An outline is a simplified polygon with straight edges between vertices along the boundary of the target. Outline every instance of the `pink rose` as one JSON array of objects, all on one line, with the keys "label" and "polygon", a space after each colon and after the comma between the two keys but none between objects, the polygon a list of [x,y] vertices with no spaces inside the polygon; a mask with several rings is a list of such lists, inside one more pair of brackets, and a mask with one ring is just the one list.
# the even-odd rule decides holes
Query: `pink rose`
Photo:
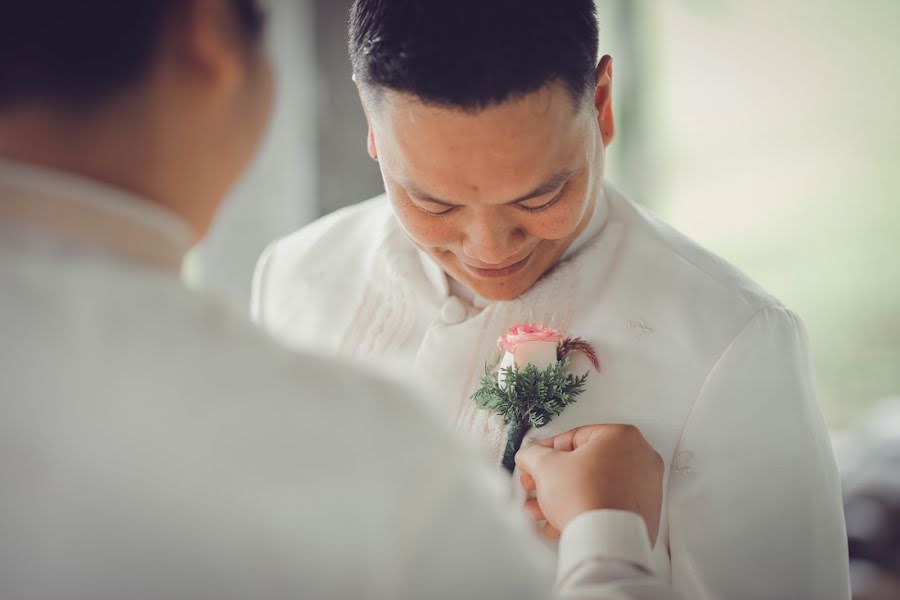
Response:
[{"label": "pink rose", "polygon": [[529,342],[546,342],[559,343],[563,338],[559,331],[540,325],[533,325],[521,324],[510,328],[505,336],[501,336],[498,340],[498,347],[502,350],[511,354],[515,354],[517,347],[521,344]]}]

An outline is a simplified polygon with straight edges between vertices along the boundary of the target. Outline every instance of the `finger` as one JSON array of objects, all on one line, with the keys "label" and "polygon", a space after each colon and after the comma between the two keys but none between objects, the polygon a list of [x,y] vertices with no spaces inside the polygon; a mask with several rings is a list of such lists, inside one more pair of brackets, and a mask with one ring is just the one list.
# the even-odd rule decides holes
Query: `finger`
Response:
[{"label": "finger", "polygon": [[573,430],[570,430],[558,435],[553,438],[553,446],[556,450],[568,452],[574,450],[574,435],[577,431],[577,429]]},{"label": "finger", "polygon": [[533,443],[563,451],[568,451],[572,450],[572,436],[576,430],[570,430],[566,432],[549,438],[538,440]]},{"label": "finger", "polygon": [[600,443],[612,442],[617,446],[634,448],[642,446],[653,449],[639,428],[630,424],[609,424],[605,425],[592,425],[579,428],[575,433],[573,441],[576,448],[587,445],[600,438]]},{"label": "finger", "polygon": [[522,449],[516,454],[515,461],[520,470],[533,476],[538,468],[539,461],[552,454],[556,451],[540,444],[534,444]]},{"label": "finger", "polygon": [[558,540],[561,536],[561,532],[548,522],[546,522],[543,527],[541,533],[545,538],[552,540]]},{"label": "finger", "polygon": [[547,438],[538,440],[534,440],[533,444],[534,443],[539,444],[548,447],[553,448],[554,446],[554,437],[549,437],[551,438]]},{"label": "finger", "polygon": [[597,436],[600,435],[603,430],[604,426],[600,425],[591,425],[578,428],[577,430],[573,432],[573,450],[584,446]]},{"label": "finger", "polygon": [[529,473],[522,472],[520,475],[520,483],[522,487],[526,492],[530,492],[536,490],[536,483],[533,477]]},{"label": "finger", "polygon": [[524,506],[525,510],[531,518],[535,521],[545,521],[546,518],[537,500],[532,498],[525,501]]},{"label": "finger", "polygon": [[580,427],[572,431],[572,450],[576,450],[580,448],[588,445],[597,440],[598,443],[604,443],[608,441],[614,441],[617,443],[625,443],[632,442],[637,438],[643,439],[639,429],[631,425],[623,424],[594,424]]}]

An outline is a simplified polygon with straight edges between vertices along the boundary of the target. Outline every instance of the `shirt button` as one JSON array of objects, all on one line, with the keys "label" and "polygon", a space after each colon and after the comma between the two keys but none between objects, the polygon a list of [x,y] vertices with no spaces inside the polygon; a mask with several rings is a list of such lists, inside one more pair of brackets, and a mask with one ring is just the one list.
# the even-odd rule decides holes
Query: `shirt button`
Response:
[{"label": "shirt button", "polygon": [[468,317],[468,312],[461,300],[455,297],[451,297],[443,306],[441,312],[441,318],[447,325],[455,325],[464,321]]}]

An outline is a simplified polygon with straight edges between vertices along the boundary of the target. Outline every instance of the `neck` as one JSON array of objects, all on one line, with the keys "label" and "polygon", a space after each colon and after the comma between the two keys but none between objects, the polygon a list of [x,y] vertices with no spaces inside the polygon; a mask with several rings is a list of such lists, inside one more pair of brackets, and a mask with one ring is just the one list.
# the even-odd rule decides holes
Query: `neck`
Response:
[{"label": "neck", "polygon": [[23,109],[9,114],[0,114],[0,159],[29,164],[83,177],[127,191],[145,201],[165,208],[181,217],[190,224],[195,233],[202,229],[196,218],[165,186],[166,177],[160,175],[159,153],[154,146],[151,123],[146,123],[146,118],[126,109],[103,110],[102,115],[61,115],[57,112],[43,109]]}]

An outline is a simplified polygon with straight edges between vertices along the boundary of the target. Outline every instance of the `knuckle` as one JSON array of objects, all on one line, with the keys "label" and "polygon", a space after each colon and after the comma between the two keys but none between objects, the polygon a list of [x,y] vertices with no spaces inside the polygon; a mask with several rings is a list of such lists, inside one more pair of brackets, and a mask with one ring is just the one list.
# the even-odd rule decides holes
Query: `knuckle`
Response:
[{"label": "knuckle", "polygon": [[618,441],[625,443],[626,442],[633,442],[640,438],[640,432],[634,425],[628,424],[618,424],[613,426],[610,432],[612,437]]}]

